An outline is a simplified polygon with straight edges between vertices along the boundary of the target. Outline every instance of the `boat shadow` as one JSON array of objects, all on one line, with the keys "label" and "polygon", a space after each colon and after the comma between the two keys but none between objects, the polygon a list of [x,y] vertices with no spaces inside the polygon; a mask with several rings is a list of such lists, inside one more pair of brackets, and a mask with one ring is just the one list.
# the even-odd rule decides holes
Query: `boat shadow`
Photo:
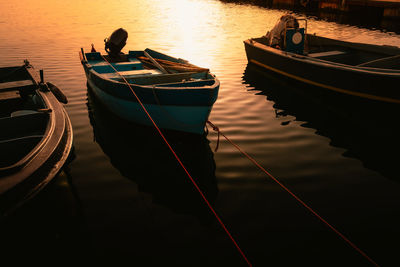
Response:
[{"label": "boat shadow", "polygon": [[[97,99],[88,84],[88,107],[90,122],[93,128],[95,141],[99,144],[104,153],[108,156],[112,165],[125,177],[136,183],[140,192],[149,193],[152,197],[152,202],[166,207],[178,214],[189,214],[198,217],[199,221],[206,224],[213,222],[213,217],[201,196],[160,135],[154,127],[139,125],[122,119],[114,115]],[[209,145],[209,141],[206,136],[161,129],[162,132],[202,192],[210,203],[214,203],[217,197],[218,191],[215,173],[215,167],[214,155]]]},{"label": "boat shadow", "polygon": [[[86,257],[94,255],[91,245],[91,237],[90,232],[83,209],[81,200],[70,173],[70,165],[75,159],[75,152],[71,149],[71,154],[62,170],[37,195],[5,218],[0,219],[0,233],[2,240],[0,247],[5,259],[11,259],[15,262],[27,263],[31,264],[35,262],[42,264],[46,263],[53,264],[55,259],[59,259],[68,255],[66,262],[84,261]],[[44,258],[36,256],[41,254],[44,250],[52,256]],[[21,258],[21,254],[27,256]],[[92,261],[94,257],[89,257]]]},{"label": "boat shadow", "polygon": [[255,66],[248,64],[243,74],[243,83],[250,87],[249,91],[253,91],[258,95],[265,95],[267,100],[272,102],[277,117],[294,116],[296,121],[305,122],[300,126],[315,129],[317,134],[329,138],[331,146],[345,149],[343,156],[357,159],[361,161],[364,167],[373,170],[390,179],[400,181],[397,168],[398,162],[396,155],[400,148],[400,142],[398,138],[400,131],[396,119],[400,113],[391,106],[376,105],[370,106],[366,103],[353,101],[339,96],[325,95],[312,89],[303,87],[280,78],[269,72],[262,71]]}]

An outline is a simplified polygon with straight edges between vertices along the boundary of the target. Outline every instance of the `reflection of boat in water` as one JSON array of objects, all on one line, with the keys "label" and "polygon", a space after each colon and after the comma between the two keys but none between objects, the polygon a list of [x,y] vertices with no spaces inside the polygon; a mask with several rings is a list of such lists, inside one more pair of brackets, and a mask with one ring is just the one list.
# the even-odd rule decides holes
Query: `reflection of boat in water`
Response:
[{"label": "reflection of boat in water", "polygon": [[284,80],[278,79],[275,75],[270,75],[249,64],[244,73],[243,80],[245,84],[249,84],[257,94],[266,96],[268,100],[275,102],[273,106],[276,111],[276,116],[294,116],[296,121],[305,121],[302,126],[315,129],[317,134],[330,138],[332,146],[346,149],[344,156],[360,159],[365,167],[374,170],[391,179],[398,179],[397,164],[397,158],[392,156],[397,154],[400,147],[400,143],[398,137],[400,131],[394,118],[393,114],[386,114],[382,110],[376,109],[370,110],[367,116],[367,111],[360,108],[354,108],[324,99],[320,98],[312,98],[301,89],[303,88],[296,87]]},{"label": "reflection of boat in water", "polygon": [[[92,125],[96,142],[100,145],[105,154],[109,157],[112,164],[124,176],[135,182],[138,186],[139,191],[151,194],[154,203],[166,206],[178,213],[187,213],[196,215],[201,219],[207,220],[212,216],[201,197],[158,133],[153,127],[134,124],[120,119],[113,114],[93,96],[92,88],[88,87],[88,104],[90,120]],[[163,133],[182,161],[185,166],[211,204],[215,201],[218,192],[215,175],[215,164],[208,140],[205,136],[180,132],[163,130]]]}]

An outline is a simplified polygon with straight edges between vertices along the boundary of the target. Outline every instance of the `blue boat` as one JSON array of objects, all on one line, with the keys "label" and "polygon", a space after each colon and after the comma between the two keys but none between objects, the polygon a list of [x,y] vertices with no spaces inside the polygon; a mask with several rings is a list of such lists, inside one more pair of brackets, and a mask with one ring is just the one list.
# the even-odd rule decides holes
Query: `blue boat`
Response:
[{"label": "blue boat", "polygon": [[217,78],[206,69],[191,64],[187,61],[169,56],[150,49],[142,51],[130,51],[126,54],[122,53],[102,55],[98,52],[85,53],[82,48],[79,55],[87,78],[88,88],[92,89],[96,97],[113,113],[126,120],[145,125],[153,125],[134,94],[139,98],[152,118],[159,128],[174,130],[198,134],[204,134],[205,125],[214,104],[217,99],[220,84]]}]

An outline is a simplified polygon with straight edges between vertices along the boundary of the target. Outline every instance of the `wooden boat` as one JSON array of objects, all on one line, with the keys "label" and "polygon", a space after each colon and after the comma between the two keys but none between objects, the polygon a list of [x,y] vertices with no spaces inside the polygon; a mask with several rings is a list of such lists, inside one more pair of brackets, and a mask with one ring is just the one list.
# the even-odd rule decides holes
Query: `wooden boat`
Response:
[{"label": "wooden boat", "polygon": [[159,128],[174,130],[198,134],[204,134],[205,124],[217,98],[220,83],[217,78],[206,69],[190,64],[185,60],[172,57],[150,49],[142,51],[131,51],[127,54],[120,53],[118,56],[102,55],[98,52],[85,53],[82,48],[79,55],[87,77],[88,87],[93,89],[94,93],[109,110],[125,120],[145,125],[152,125],[152,123],[135,96],[136,94]]},{"label": "wooden boat", "polygon": [[72,147],[72,127],[68,116],[60,101],[66,102],[66,98],[54,84],[43,82],[43,71],[40,80],[31,65],[26,60],[23,66],[0,68],[0,194],[0,218],[11,212],[31,198],[37,193],[56,176],[66,162]]},{"label": "wooden boat", "polygon": [[[340,94],[350,95],[359,98],[371,100],[375,102],[393,103],[400,104],[400,48],[392,46],[367,44],[348,42],[307,34],[307,23],[304,19],[294,19],[298,22],[288,26],[291,21],[290,15],[284,15],[273,29],[264,36],[250,39],[244,41],[247,58],[249,63],[260,67],[266,70],[317,88],[322,88]],[[300,28],[298,24],[302,20],[306,22],[304,27]]]}]

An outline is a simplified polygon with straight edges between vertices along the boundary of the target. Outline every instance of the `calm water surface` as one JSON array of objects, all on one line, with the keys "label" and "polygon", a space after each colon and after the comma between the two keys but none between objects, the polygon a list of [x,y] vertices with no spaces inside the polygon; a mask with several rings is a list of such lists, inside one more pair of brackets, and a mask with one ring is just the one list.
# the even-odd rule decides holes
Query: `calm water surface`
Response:
[{"label": "calm water surface", "polygon": [[[7,238],[2,251],[41,254],[45,251],[66,260],[111,263],[127,262],[126,266],[246,266],[242,258],[204,204],[155,132],[151,129],[122,122],[107,112],[90,94],[78,54],[81,47],[88,50],[92,42],[99,51],[103,51],[103,39],[120,26],[130,33],[125,50],[141,50],[147,47],[186,59],[197,65],[210,68],[221,81],[220,94],[209,119],[284,184],[382,266],[399,266],[398,256],[400,231],[400,183],[397,132],[390,127],[380,130],[366,118],[359,127],[307,98],[283,93],[290,87],[278,80],[260,75],[247,66],[243,40],[264,34],[284,12],[247,5],[228,4],[213,0],[61,1],[0,1],[0,66],[19,65],[27,58],[37,69],[45,69],[45,78],[63,89],[69,100],[67,107],[74,129],[74,158],[65,172],[30,204],[7,223],[2,234]],[[217,134],[211,130],[206,137],[195,137],[170,133],[165,133],[199,185],[251,262],[256,266],[368,266],[368,262],[237,151],[222,138],[216,153]],[[321,21],[309,18],[309,32],[343,40],[400,46],[400,35]],[[384,126],[393,126],[399,122],[389,120]]]}]

